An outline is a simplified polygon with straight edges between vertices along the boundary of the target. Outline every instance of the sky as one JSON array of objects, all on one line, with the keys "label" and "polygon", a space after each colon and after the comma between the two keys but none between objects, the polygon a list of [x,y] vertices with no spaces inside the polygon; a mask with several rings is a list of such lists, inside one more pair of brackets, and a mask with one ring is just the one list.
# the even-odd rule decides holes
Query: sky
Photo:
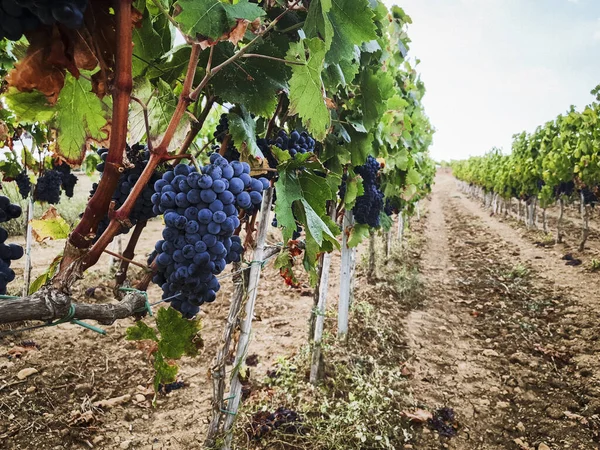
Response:
[{"label": "sky", "polygon": [[460,159],[484,153],[496,146],[510,153],[512,136],[523,131],[530,131],[568,110],[570,105],[581,108],[595,100],[590,91],[600,83],[600,0],[383,0],[389,5],[400,5],[413,20],[407,31],[411,39],[410,55],[422,60],[418,67],[427,90],[423,104],[436,130],[431,153],[435,160]]}]

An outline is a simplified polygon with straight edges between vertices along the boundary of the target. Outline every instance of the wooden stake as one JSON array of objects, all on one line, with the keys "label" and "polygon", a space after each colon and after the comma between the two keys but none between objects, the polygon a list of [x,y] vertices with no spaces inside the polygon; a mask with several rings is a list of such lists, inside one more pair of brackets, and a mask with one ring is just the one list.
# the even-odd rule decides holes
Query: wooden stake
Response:
[{"label": "wooden stake", "polygon": [[348,330],[351,283],[351,259],[352,251],[348,246],[348,236],[350,229],[354,221],[352,211],[346,211],[343,219],[342,238],[341,261],[340,290],[338,310],[338,337],[342,339],[346,337]]},{"label": "wooden stake", "polygon": [[224,425],[225,441],[223,446],[223,450],[228,450],[231,446],[232,435],[231,430],[238,411],[241,399],[242,383],[240,371],[245,361],[249,346],[252,328],[252,324],[262,266],[261,262],[264,257],[266,239],[273,198],[274,188],[272,187],[264,192],[260,215],[260,220],[255,250],[253,256],[255,262],[252,266],[250,270],[248,285],[248,298],[245,309],[246,316],[240,327],[240,333],[234,365],[231,386],[229,394],[229,399],[226,407],[228,412]]},{"label": "wooden stake", "polygon": [[26,259],[25,261],[24,278],[23,297],[26,297],[29,293],[29,289],[31,282],[31,273],[32,269],[31,258],[32,234],[32,226],[31,222],[34,216],[34,203],[33,196],[31,192],[28,198],[27,215],[26,249],[25,250]]}]

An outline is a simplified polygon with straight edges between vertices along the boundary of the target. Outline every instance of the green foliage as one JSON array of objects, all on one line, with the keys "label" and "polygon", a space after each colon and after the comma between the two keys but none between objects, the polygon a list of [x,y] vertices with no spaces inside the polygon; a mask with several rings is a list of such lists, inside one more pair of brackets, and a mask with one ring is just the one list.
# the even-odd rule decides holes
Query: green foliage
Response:
[{"label": "green foliage", "polygon": [[455,177],[499,194],[504,198],[517,197],[524,200],[538,197],[542,207],[547,207],[561,196],[583,188],[595,190],[600,182],[600,160],[597,149],[600,144],[600,104],[593,103],[578,113],[572,106],[567,113],[559,115],[556,119],[536,128],[534,132],[517,134],[513,137],[512,154],[504,155],[496,148],[484,156],[451,163]]},{"label": "green foliage", "polygon": [[127,329],[127,340],[136,341],[152,340],[157,344],[153,352],[155,373],[154,382],[154,387],[157,392],[160,385],[175,381],[178,371],[178,367],[169,361],[179,359],[184,355],[192,357],[197,355],[198,351],[196,340],[201,327],[200,320],[185,320],[180,313],[171,308],[160,308],[156,316],[156,331],[140,320],[135,325]]}]

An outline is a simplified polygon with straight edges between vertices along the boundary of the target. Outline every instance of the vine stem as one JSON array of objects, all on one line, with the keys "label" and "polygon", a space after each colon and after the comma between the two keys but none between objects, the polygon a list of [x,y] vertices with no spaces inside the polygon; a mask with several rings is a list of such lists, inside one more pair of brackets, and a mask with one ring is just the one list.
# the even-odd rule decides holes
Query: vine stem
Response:
[{"label": "vine stem", "polygon": [[206,104],[203,109],[199,117],[195,120],[193,122],[190,129],[187,134],[181,147],[178,152],[180,154],[188,153],[188,151],[203,126],[211,111],[213,106],[216,101],[216,97],[212,96],[208,96],[206,100]]},{"label": "vine stem", "polygon": [[[116,276],[116,288],[120,287],[125,282],[130,262],[135,256],[135,249],[143,231],[147,224],[147,221],[139,221],[136,225],[125,249],[122,255],[120,266]],[[149,268],[145,265],[135,264],[147,270]]]},{"label": "vine stem", "polygon": [[270,60],[275,61],[286,64],[293,65],[300,65],[304,66],[306,64],[305,63],[298,61],[291,61],[279,58],[266,55],[250,53],[247,53],[242,56],[245,58],[258,58]]},{"label": "vine stem", "polygon": [[129,264],[132,264],[144,269],[148,269],[146,268],[148,267],[143,264],[126,257],[124,255],[110,251],[105,249],[104,252],[105,253],[113,257]]},{"label": "vine stem", "polygon": [[168,149],[176,131],[178,125],[191,102],[190,93],[201,50],[199,44],[193,44],[192,50],[182,90],[178,104],[165,133],[160,143],[152,150],[150,158],[142,173],[122,206],[114,213],[106,230],[84,258],[82,266],[85,269],[95,264],[121,227],[121,223],[127,221],[136,202],[141,193],[150,180],[157,166],[162,162],[172,158],[168,153]]},{"label": "vine stem", "polygon": [[102,178],[95,193],[88,203],[82,219],[70,235],[64,251],[64,256],[57,277],[52,281],[61,287],[67,287],[72,281],[71,276],[75,268],[73,263],[81,256],[81,250],[89,248],[98,225],[107,212],[114,192],[123,169],[123,152],[126,147],[128,116],[130,98],[133,85],[132,74],[132,8],[130,0],[119,0],[116,10],[116,17],[117,25],[116,30],[117,42],[115,78],[113,88],[113,101],[112,128],[110,138],[109,149]]}]

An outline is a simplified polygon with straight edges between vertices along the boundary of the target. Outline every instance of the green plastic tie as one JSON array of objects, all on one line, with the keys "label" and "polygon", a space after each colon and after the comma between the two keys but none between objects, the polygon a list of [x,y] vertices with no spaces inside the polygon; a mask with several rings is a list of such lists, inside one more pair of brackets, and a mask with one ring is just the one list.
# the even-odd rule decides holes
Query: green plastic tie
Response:
[{"label": "green plastic tie", "polygon": [[68,314],[63,318],[46,325],[49,326],[56,326],[65,323],[71,323],[77,325],[81,327],[95,332],[101,335],[107,335],[106,331],[100,328],[94,326],[82,321],[75,319],[74,318],[76,311],[75,305],[71,304],[69,310]]},{"label": "green plastic tie", "polygon": [[134,311],[135,312],[146,312],[152,318],[153,314],[148,298],[148,294],[146,291],[142,291],[134,288],[121,287],[118,289],[124,292],[134,292],[143,295],[146,299],[144,308]]},{"label": "green plastic tie", "polygon": [[17,296],[4,295],[0,295],[0,299],[4,299],[8,300],[13,299],[17,299],[22,298]]}]

